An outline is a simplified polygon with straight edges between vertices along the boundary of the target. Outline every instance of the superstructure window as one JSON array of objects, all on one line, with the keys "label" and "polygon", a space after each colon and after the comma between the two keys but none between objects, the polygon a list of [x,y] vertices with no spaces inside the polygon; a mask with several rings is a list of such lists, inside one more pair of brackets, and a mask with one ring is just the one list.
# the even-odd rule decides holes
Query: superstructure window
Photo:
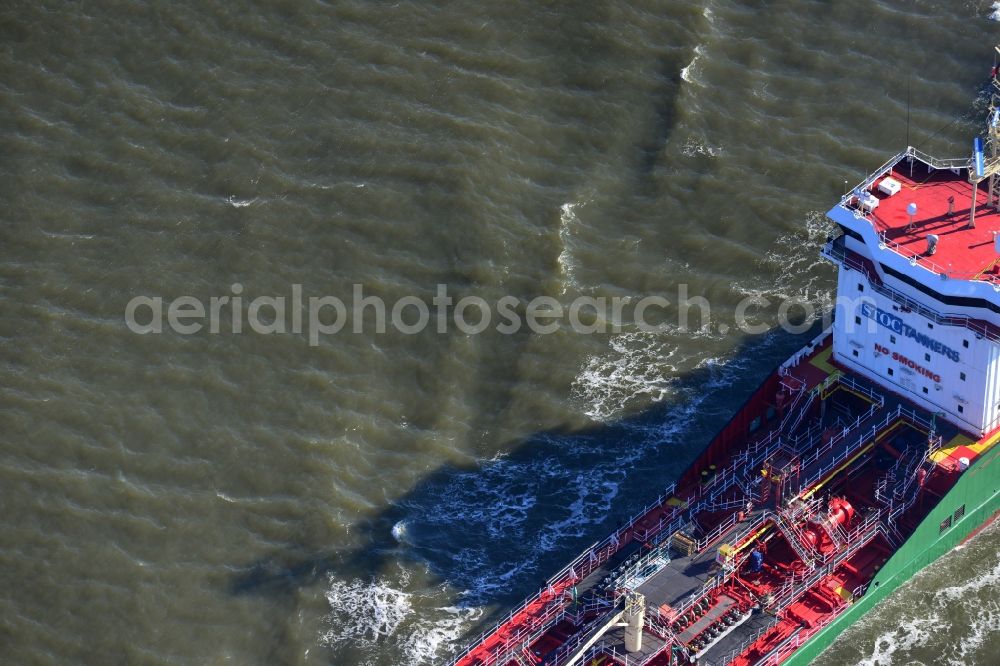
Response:
[{"label": "superstructure window", "polygon": [[858,357],[859,355],[858,349],[857,351],[856,349],[851,351],[854,357]]},{"label": "superstructure window", "polygon": [[933,329],[934,327],[932,323],[928,322],[927,327],[928,325],[928,329]]},{"label": "superstructure window", "polygon": [[926,394],[929,392],[927,387],[922,387],[922,391],[925,395]]},{"label": "superstructure window", "polygon": [[858,291],[860,292],[864,291],[864,287],[862,283],[858,283],[857,286]]},{"label": "superstructure window", "polygon": [[860,325],[861,324],[861,320],[860,316],[855,316],[855,323],[856,325]]},{"label": "superstructure window", "polygon": [[924,359],[926,362],[930,362],[931,359],[929,354],[927,353],[924,354]]},{"label": "superstructure window", "polygon": [[966,375],[964,372],[960,372],[960,380],[965,381],[966,379]]},{"label": "superstructure window", "polygon": [[894,374],[894,370],[891,368],[890,367],[887,371],[887,372],[889,376],[893,376]]},{"label": "superstructure window", "polygon": [[965,348],[969,348],[969,341],[967,340],[963,340],[963,347]]},{"label": "superstructure window", "polygon": [[895,335],[890,335],[890,342],[894,344],[896,343],[896,339]]},{"label": "superstructure window", "polygon": [[962,405],[958,405],[957,407],[957,411],[960,413],[964,413],[964,408]]}]

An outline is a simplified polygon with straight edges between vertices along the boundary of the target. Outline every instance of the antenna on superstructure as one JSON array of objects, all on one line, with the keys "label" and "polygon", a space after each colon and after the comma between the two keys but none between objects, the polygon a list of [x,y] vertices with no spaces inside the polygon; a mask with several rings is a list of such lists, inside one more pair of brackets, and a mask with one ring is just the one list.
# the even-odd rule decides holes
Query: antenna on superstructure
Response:
[{"label": "antenna on superstructure", "polygon": [[911,97],[910,93],[911,89],[911,80],[908,76],[907,83],[907,91],[906,114],[906,145],[908,149],[910,146],[909,138],[910,136],[910,119]]}]

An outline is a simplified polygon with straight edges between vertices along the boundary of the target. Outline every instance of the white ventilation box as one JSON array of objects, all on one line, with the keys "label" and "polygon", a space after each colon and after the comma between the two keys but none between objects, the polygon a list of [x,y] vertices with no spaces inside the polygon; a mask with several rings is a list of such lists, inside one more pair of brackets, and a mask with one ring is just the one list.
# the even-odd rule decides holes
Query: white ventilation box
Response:
[{"label": "white ventilation box", "polygon": [[901,183],[897,180],[891,177],[887,177],[882,180],[878,186],[878,190],[884,194],[890,197],[898,193],[901,189]]}]

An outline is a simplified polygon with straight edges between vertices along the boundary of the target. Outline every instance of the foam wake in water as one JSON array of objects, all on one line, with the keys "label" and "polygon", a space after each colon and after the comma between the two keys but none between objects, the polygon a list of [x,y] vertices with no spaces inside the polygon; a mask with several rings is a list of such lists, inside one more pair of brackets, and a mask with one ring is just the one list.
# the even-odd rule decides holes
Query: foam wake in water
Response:
[{"label": "foam wake in water", "polygon": [[403,642],[404,653],[412,666],[421,666],[425,664],[439,664],[453,652],[459,640],[473,622],[481,616],[482,611],[478,608],[449,606],[437,610],[435,619],[421,620],[407,636]]},{"label": "foam wake in water", "polygon": [[409,577],[404,573],[397,583],[380,578],[367,582],[358,579],[343,581],[330,574],[326,596],[330,609],[327,621],[329,628],[321,637],[320,643],[334,649],[349,647],[355,650],[381,654],[396,653],[394,662],[408,666],[424,666],[441,663],[453,650],[459,639],[480,616],[483,611],[472,607],[459,608],[454,606],[432,607],[440,596],[440,589],[410,590]]},{"label": "foam wake in water", "polygon": [[[845,640],[838,642],[817,661],[821,664],[843,664],[848,651],[855,651],[858,663],[868,666],[887,666],[907,664],[948,664],[952,666],[995,663],[995,629],[1000,619],[1000,601],[994,592],[1000,583],[1000,560],[995,549],[995,541],[1000,531],[993,526],[961,549],[957,549],[938,564],[923,571],[906,584],[900,591],[873,611],[871,626],[889,625],[893,628],[873,636],[864,636],[869,631],[864,624],[855,624],[845,635]],[[948,650],[941,650],[941,631],[948,627]],[[972,564],[979,565],[985,562],[993,563],[989,570],[976,574]]]},{"label": "foam wake in water", "polygon": [[585,405],[584,412],[592,419],[602,421],[612,418],[636,401],[660,402],[671,394],[671,388],[676,382],[675,376],[678,350],[667,341],[657,340],[653,334],[630,332],[612,338],[609,344],[609,353],[590,357],[575,379],[573,385],[574,394]]},{"label": "foam wake in water", "polygon": [[[700,57],[704,54],[704,47],[701,45],[697,45],[694,50],[695,54],[690,63],[681,70],[680,76],[685,82],[700,85],[697,79],[697,73],[696,66]],[[706,19],[710,19],[711,15],[710,13],[705,15]]]},{"label": "foam wake in water", "polygon": [[332,574],[329,578],[330,586],[325,596],[331,608],[329,619],[331,627],[322,637],[321,642],[333,646],[343,643],[370,645],[393,634],[408,615],[412,612],[411,595],[399,589],[391,587],[386,581],[379,579],[366,583],[360,580],[344,581],[336,580]]},{"label": "foam wake in water", "polygon": [[573,227],[580,222],[575,212],[577,208],[584,206],[588,202],[579,202],[575,203],[565,203],[560,208],[560,217],[559,236],[562,249],[557,259],[563,279],[562,293],[566,293],[568,288],[577,286],[575,273],[577,265],[572,253],[572,239]]}]

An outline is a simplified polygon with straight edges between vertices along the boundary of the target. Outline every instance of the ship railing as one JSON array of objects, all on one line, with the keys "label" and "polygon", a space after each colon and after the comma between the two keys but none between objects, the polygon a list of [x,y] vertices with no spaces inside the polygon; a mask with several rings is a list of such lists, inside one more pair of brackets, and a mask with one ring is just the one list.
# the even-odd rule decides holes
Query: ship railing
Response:
[{"label": "ship railing", "polygon": [[775,596],[775,601],[771,607],[774,612],[781,612],[808,590],[825,577],[834,573],[837,568],[868,544],[879,532],[879,524],[881,512],[873,511],[867,516],[863,522],[851,530],[847,536],[847,546],[832,556],[824,564],[813,571],[803,574],[793,573]]},{"label": "ship railing", "polygon": [[[772,518],[772,514],[768,511],[764,511],[737,532],[729,536],[729,541],[734,545],[738,545],[762,527],[766,522]],[[706,538],[705,543],[700,549],[701,552],[712,543],[720,537],[725,530],[721,530],[711,541]],[[728,522],[732,521],[733,526],[738,522],[738,515],[734,514]]]},{"label": "ship railing", "polygon": [[913,147],[909,147],[893,156],[878,168],[870,173],[861,183],[842,196],[841,203],[844,207],[850,207],[851,200],[855,198],[859,192],[867,191],[873,187],[875,182],[891,171],[901,161],[908,158],[915,158],[936,169],[942,170],[951,169],[969,169],[972,161],[968,158],[956,158],[944,159],[936,158]]},{"label": "ship railing", "polygon": [[840,612],[824,615],[817,619],[807,631],[800,627],[760,660],[756,661],[755,666],[776,666],[782,663],[792,653],[804,644],[821,629],[838,617]]},{"label": "ship railing", "polygon": [[916,501],[920,493],[912,488],[926,460],[918,457],[914,459],[914,464],[907,469],[907,475],[903,481],[894,491],[892,497],[893,501],[889,517],[889,521],[896,536],[901,540],[902,538],[896,526],[903,513],[910,509]]},{"label": "ship railing", "polygon": [[557,622],[556,617],[566,603],[561,592],[572,583],[584,578],[607,561],[625,545],[635,524],[651,511],[664,505],[674,494],[676,484],[671,484],[652,502],[635,514],[622,526],[603,540],[593,544],[568,565],[549,579],[539,592],[529,597],[490,628],[483,632],[454,657],[450,663],[454,666],[480,646],[486,639],[511,622],[531,605],[536,603],[552,590],[558,591],[554,598],[549,600],[544,611],[540,614],[526,619],[533,630],[518,628],[503,642],[503,649],[488,656],[483,666],[497,664],[519,646],[518,639],[522,643],[535,634],[539,635]]},{"label": "ship railing", "polygon": [[726,532],[733,528],[738,523],[738,513],[732,513],[726,520],[718,524],[713,530],[706,534],[703,538],[698,540],[697,545],[698,552],[702,552],[710,545],[720,538]]},{"label": "ship railing", "polygon": [[[944,267],[927,257],[925,253],[911,249],[889,238],[885,231],[878,231],[879,248],[887,248],[904,258],[908,259],[912,265],[919,265],[933,274],[946,276],[954,279],[983,281],[998,284],[998,279],[994,274],[983,272],[958,271]],[[878,214],[871,212],[872,216],[878,219]]]},{"label": "ship railing", "polygon": [[[801,461],[801,468],[805,469],[819,460],[849,437],[853,437],[838,453],[799,485],[800,490],[809,488],[842,463],[863,443],[868,439],[876,437],[884,429],[902,415],[905,410],[900,406],[890,412],[878,423],[865,432],[862,427],[875,416],[881,408],[877,403],[872,405],[866,413],[860,416],[851,424],[835,435],[825,444],[817,448],[810,454],[803,457]],[[861,434],[854,440],[853,435]]]},{"label": "ship railing", "polygon": [[950,169],[969,169],[972,161],[968,158],[958,158],[942,159],[934,157],[913,147],[909,147],[904,154],[917,158],[935,169],[943,170]]},{"label": "ship railing", "polygon": [[878,480],[875,487],[874,497],[877,502],[885,506],[890,506],[891,508],[892,499],[887,490],[891,477],[887,474]]},{"label": "ship railing", "polygon": [[654,538],[647,542],[651,546],[658,546],[668,541],[670,537],[684,526],[688,522],[686,517],[682,515],[679,515],[663,530],[658,533]]},{"label": "ship railing", "polygon": [[[963,327],[994,342],[1000,340],[1000,330],[968,315],[941,313],[883,283],[880,277],[873,274],[865,263],[855,258],[854,254],[845,247],[842,236],[822,247],[822,253],[832,260],[843,263],[867,276],[874,291],[940,325]],[[987,274],[974,279],[995,281],[995,277]]]},{"label": "ship railing", "polygon": [[745,506],[748,500],[745,494],[744,496],[726,500],[711,501],[705,502],[705,506],[704,508],[706,511],[717,512]]},{"label": "ship railing", "polygon": [[[483,666],[501,665],[506,663],[516,654],[539,637],[551,626],[568,616],[564,608],[552,608],[543,615],[532,619],[535,621],[518,626],[512,634],[505,637],[501,643],[493,647],[482,661]],[[554,618],[554,622],[547,622],[550,616]],[[464,657],[467,652],[459,657],[459,659]]]},{"label": "ship railing", "polygon": [[734,465],[729,465],[718,472],[703,485],[700,494],[704,497],[712,497],[728,488],[732,483],[736,475],[736,469]]},{"label": "ship railing", "polygon": [[732,463],[724,468],[698,489],[696,496],[690,497],[685,504],[693,517],[698,511],[708,509],[716,498],[734,485],[738,487],[751,499],[747,486],[747,474],[784,446],[780,428],[773,431],[765,437],[752,444],[733,458]]},{"label": "ship railing", "polygon": [[785,446],[783,439],[778,436],[769,441],[769,445],[765,448],[756,448],[752,454],[738,460],[742,477],[744,482],[749,485],[752,480],[756,480],[758,471],[766,460],[771,457]]},{"label": "ship railing", "polygon": [[[790,590],[776,607],[775,612],[779,612],[788,606],[803,593],[831,573],[868,543],[880,532],[879,512],[872,512],[862,524],[852,531],[856,540],[847,550],[840,553],[823,569],[794,585],[788,586]],[[811,631],[807,634],[802,634],[798,631],[777,646],[761,659],[756,662],[757,666],[779,664],[806,640],[838,616],[838,612],[824,616],[811,626]],[[852,592],[852,599],[860,598],[867,592],[867,583],[856,587]],[[764,628],[751,642],[741,646],[741,651],[729,657],[730,661],[741,654],[769,628]]]},{"label": "ship railing", "polygon": [[795,552],[803,563],[811,569],[822,559],[822,554],[806,546],[803,533],[795,522],[786,518],[781,512],[774,513],[774,521],[776,526],[780,530],[786,541]]},{"label": "ship railing", "polygon": [[602,626],[608,624],[614,615],[621,613],[621,607],[615,607],[605,614],[593,620],[583,627],[559,647],[548,657],[547,662],[550,666],[562,666],[572,660],[582,645],[593,638],[592,633]]},{"label": "ship railing", "polygon": [[[795,392],[791,403],[789,403],[777,428],[781,433],[786,433],[790,431],[788,427],[789,422],[798,414],[798,410],[809,392],[806,391],[804,382],[794,377],[790,376],[782,380],[782,385]],[[792,379],[796,379],[799,385],[794,387],[785,382]]]},{"label": "ship railing", "polygon": [[802,421],[808,413],[811,406],[816,396],[816,391],[811,391],[804,392],[803,395],[807,395],[807,398],[802,405],[797,407],[796,417],[789,425],[785,432],[792,433],[801,425]]},{"label": "ship railing", "polygon": [[855,198],[859,192],[863,192],[869,190],[877,180],[890,171],[898,163],[908,156],[908,151],[902,151],[892,157],[874,171],[870,173],[861,183],[842,196],[840,204],[846,208],[850,207],[851,200]]},{"label": "ship railing", "polygon": [[[626,574],[616,581],[616,589],[626,588],[633,590],[647,580],[671,561],[669,556],[668,549],[665,545],[660,545],[641,557],[633,564],[629,566]],[[649,575],[643,575],[643,571],[651,565],[657,568]]]},{"label": "ship railing", "polygon": [[917,477],[919,472],[920,467],[924,461],[923,457],[913,456],[907,464],[903,473],[903,477],[893,490],[893,498],[896,503],[904,501]]},{"label": "ship railing", "polygon": [[928,444],[927,451],[924,457],[927,460],[940,449],[943,443],[943,439],[941,435],[937,435],[928,439]]},{"label": "ship railing", "polygon": [[893,521],[891,513],[890,516],[884,524],[880,525],[880,531],[886,539],[894,548],[898,548],[904,540],[902,533],[898,529]]},{"label": "ship railing", "polygon": [[[861,193],[870,190],[876,181],[892,169],[896,163],[904,158],[917,158],[936,169],[950,169],[954,170],[969,169],[972,161],[966,158],[948,159],[936,159],[910,146],[907,150],[896,155],[869,176],[856,187],[841,197],[840,205],[846,209],[853,211],[855,216],[871,221],[880,219],[876,209],[867,210],[859,200]],[[947,269],[926,258],[923,254],[906,248],[887,238],[883,232],[879,232],[880,242],[883,247],[890,247],[899,255],[910,259],[913,264],[918,263],[936,274],[949,276],[959,279],[978,280],[997,283],[996,275],[978,273],[962,273]],[[998,160],[991,160],[987,166],[993,168]]]},{"label": "ship railing", "polygon": [[779,427],[772,431],[766,436],[752,443],[733,458],[731,464],[721,470],[701,487],[698,493],[700,497],[713,497],[726,489],[740,478],[746,471],[747,462],[768,457],[781,445],[783,428]]},{"label": "ship railing", "polygon": [[615,645],[608,645],[602,642],[588,649],[584,655],[581,663],[589,664],[598,657],[604,656],[611,657],[614,661],[623,666],[646,666],[655,660],[659,658],[664,651],[669,648],[669,644],[665,644],[662,648],[651,653],[640,657],[631,654],[623,650],[619,650],[619,646]]},{"label": "ship railing", "polygon": [[884,406],[885,399],[883,395],[875,391],[871,388],[846,375],[839,374],[835,376],[835,382],[841,384],[851,391],[864,396],[868,399],[870,403],[876,404],[880,407]]},{"label": "ship railing", "polygon": [[[686,612],[700,599],[722,582],[721,578],[713,578],[706,582],[702,588],[693,592],[679,605],[673,609],[674,616],[679,616]],[[738,544],[761,528],[765,522],[773,518],[770,512],[763,512],[737,533],[733,535],[730,540],[734,545]],[[733,514],[730,518],[718,526],[708,535],[697,543],[698,552],[701,553],[737,523],[737,514]]]},{"label": "ship railing", "polygon": [[773,625],[766,625],[751,634],[745,639],[735,648],[729,652],[714,659],[708,664],[711,666],[716,664],[720,666],[727,666],[737,658],[744,653],[766,633],[771,629]]},{"label": "ship railing", "polygon": [[803,452],[821,439],[823,430],[823,424],[818,421],[797,436],[793,436],[788,437],[788,442],[791,448],[797,453]]},{"label": "ship railing", "polygon": [[816,336],[811,342],[804,346],[783,363],[779,367],[779,374],[783,375],[787,375],[790,370],[795,367],[806,357],[822,345],[832,334],[833,326],[831,325]]},{"label": "ship railing", "polygon": [[819,515],[822,511],[822,502],[817,496],[813,496],[807,499],[802,499],[791,503],[788,508],[782,511],[786,519],[794,522],[798,522],[805,518]]},{"label": "ship railing", "polygon": [[676,639],[675,634],[662,612],[656,607],[647,607],[645,613],[645,618],[646,626],[656,635],[660,638],[669,642]]},{"label": "ship railing", "polygon": [[933,428],[931,422],[921,416],[914,410],[899,405],[898,410],[900,416],[905,420],[916,426],[926,433],[930,433]]}]

